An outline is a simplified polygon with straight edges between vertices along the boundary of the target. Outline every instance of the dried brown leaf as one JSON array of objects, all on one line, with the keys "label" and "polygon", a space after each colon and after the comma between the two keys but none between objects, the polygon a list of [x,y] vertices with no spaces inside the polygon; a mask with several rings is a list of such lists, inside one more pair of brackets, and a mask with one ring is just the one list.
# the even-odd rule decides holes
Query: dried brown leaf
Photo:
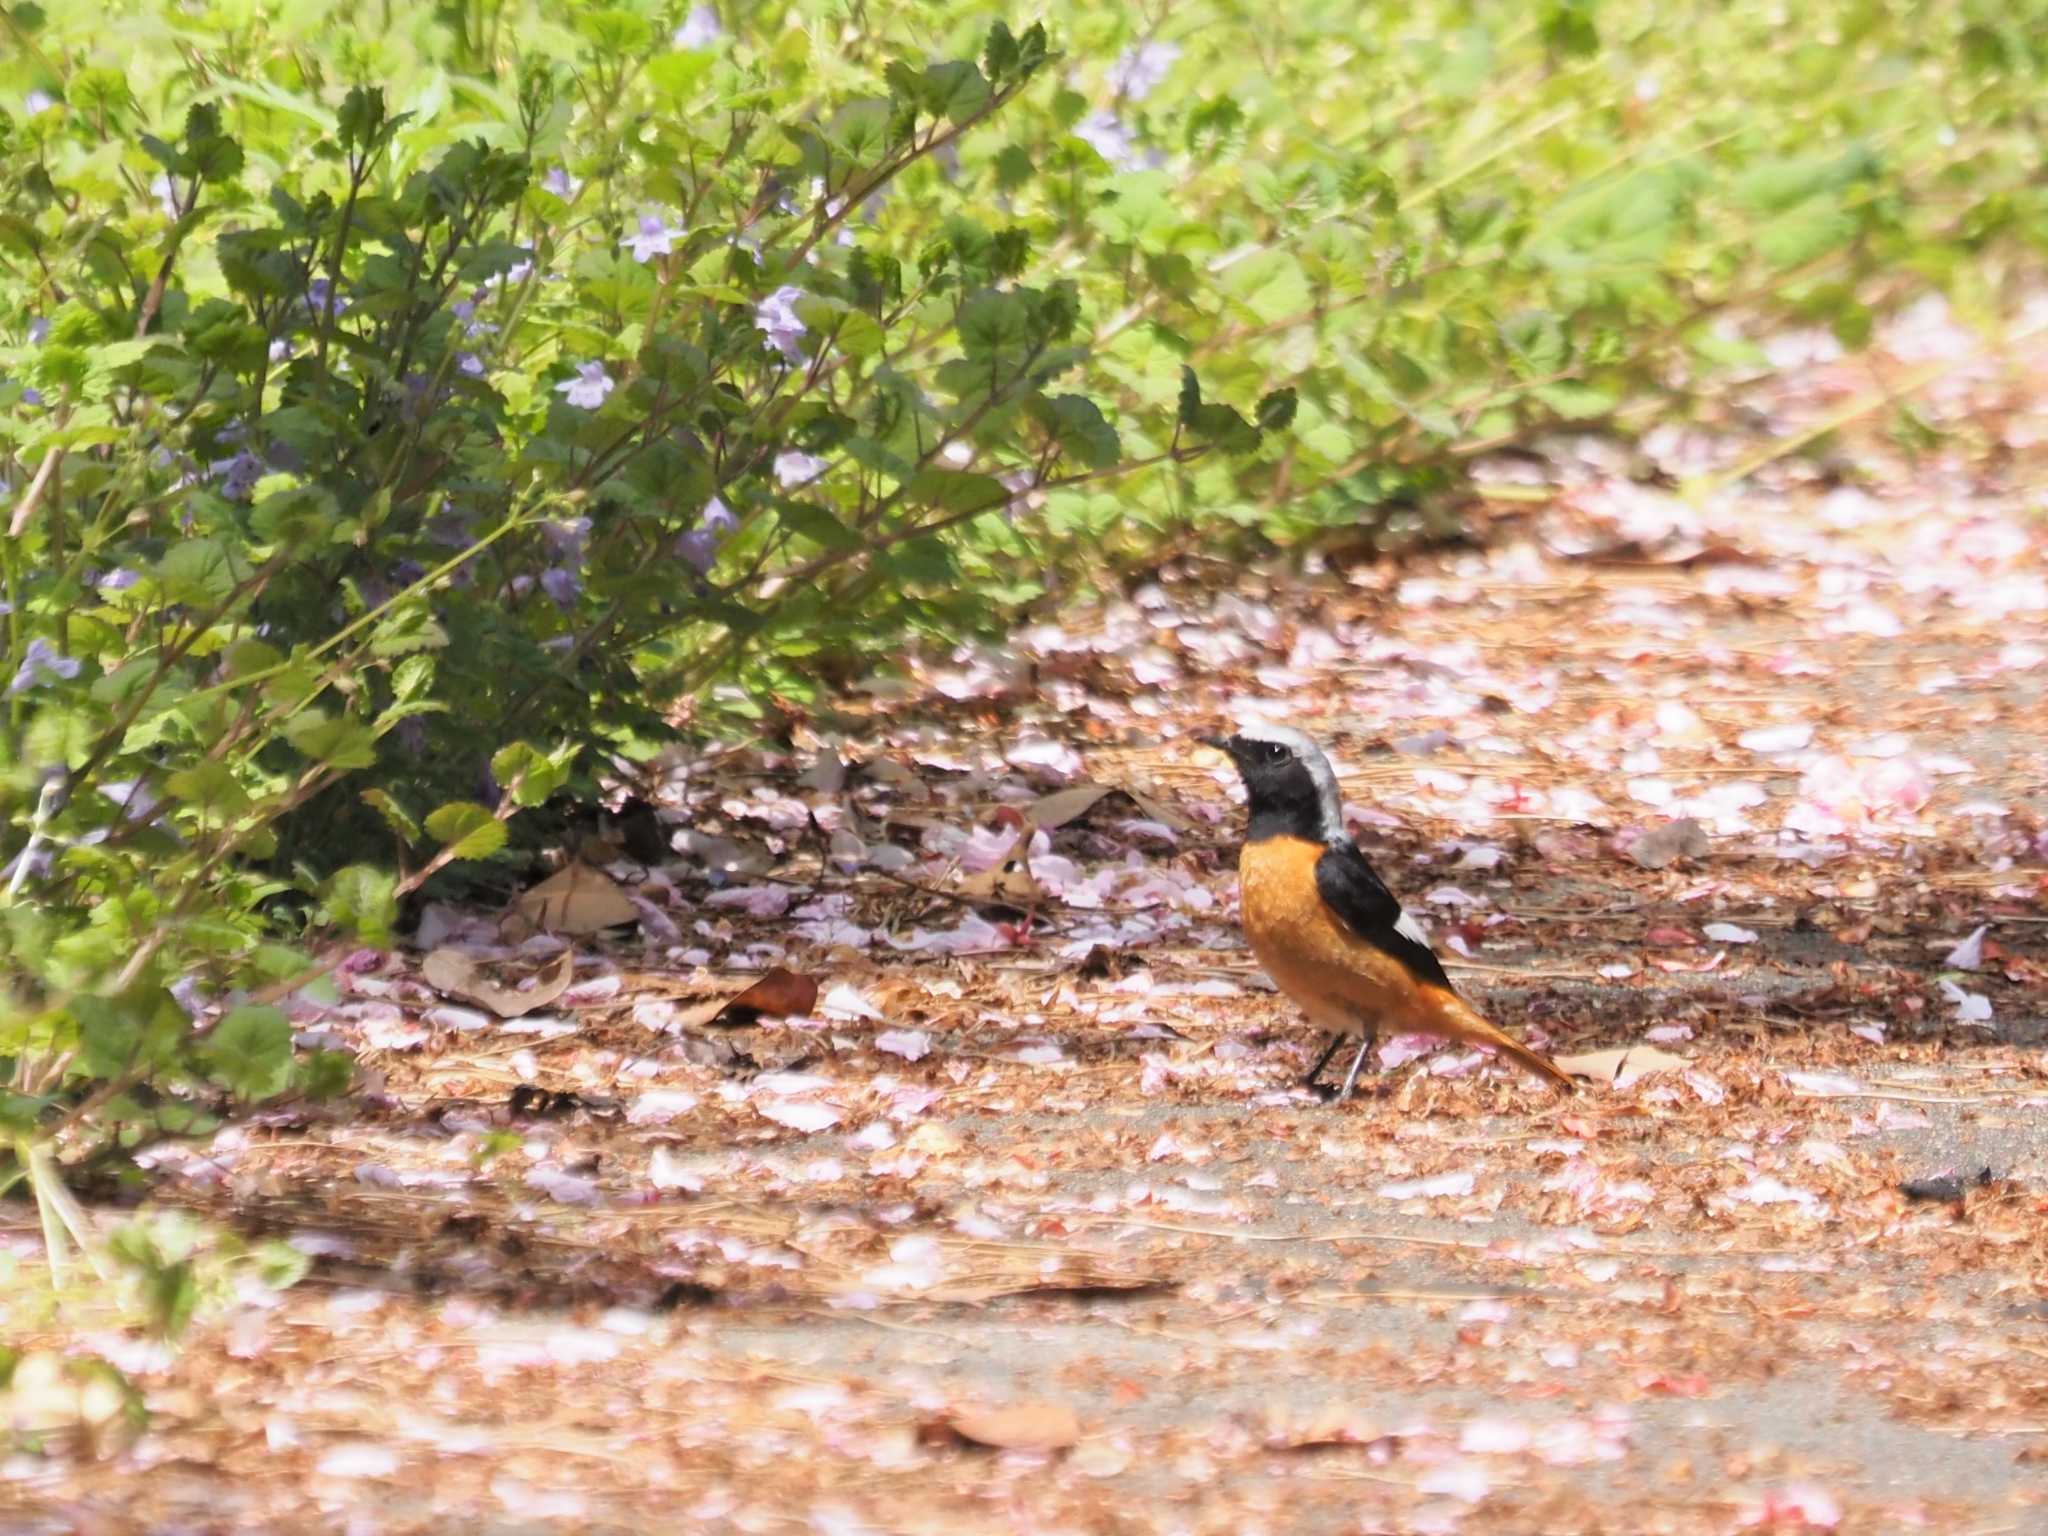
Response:
[{"label": "dried brown leaf", "polygon": [[1648,1045],[1636,1045],[1552,1058],[1555,1064],[1566,1073],[1615,1086],[1625,1086],[1643,1076],[1689,1066],[1688,1060]]},{"label": "dried brown leaf", "polygon": [[958,888],[961,895],[983,902],[1021,907],[1035,906],[1048,899],[1049,893],[1030,871],[1028,849],[1038,828],[1027,819],[1014,842],[1001,860],[988,869],[962,879]]},{"label": "dried brown leaf", "polygon": [[500,982],[482,974],[475,957],[455,948],[440,948],[427,955],[421,965],[421,977],[441,993],[480,1003],[502,1018],[515,1018],[553,1003],[569,987],[573,970],[573,952],[566,949],[531,975],[531,986],[524,989]]},{"label": "dried brown leaf", "polygon": [[1386,1432],[1354,1405],[1339,1402],[1326,1404],[1310,1413],[1299,1414],[1278,1403],[1268,1412],[1265,1430],[1265,1443],[1272,1449],[1309,1449],[1342,1445],[1367,1445],[1385,1437]]},{"label": "dried brown leaf", "polygon": [[606,873],[579,862],[573,862],[516,898],[513,913],[538,930],[577,937],[638,920],[638,912],[623,888]]},{"label": "dried brown leaf", "polygon": [[742,1027],[761,1018],[808,1014],[816,1004],[820,986],[817,978],[776,967],[731,998],[712,1000],[677,1014],[678,1022],[687,1029],[711,1026]]},{"label": "dried brown leaf", "polygon": [[1186,820],[1166,805],[1141,791],[1125,786],[1089,782],[1072,786],[1043,796],[1030,807],[1028,817],[1035,825],[1048,831],[1056,829],[1084,816],[1106,797],[1115,794],[1123,795],[1147,818],[1178,829],[1186,828]]},{"label": "dried brown leaf", "polygon": [[1041,1400],[1031,1400],[996,1406],[969,1406],[953,1410],[945,1424],[959,1438],[974,1444],[999,1449],[1038,1450],[1058,1450],[1070,1447],[1080,1440],[1081,1428],[1076,1412],[1067,1404]]}]

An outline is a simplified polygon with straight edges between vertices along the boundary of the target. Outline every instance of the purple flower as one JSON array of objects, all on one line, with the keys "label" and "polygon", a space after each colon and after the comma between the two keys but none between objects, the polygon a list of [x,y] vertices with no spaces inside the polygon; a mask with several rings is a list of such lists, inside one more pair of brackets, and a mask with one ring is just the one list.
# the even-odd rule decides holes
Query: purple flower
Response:
[{"label": "purple flower", "polygon": [[480,377],[486,372],[485,367],[479,355],[474,352],[460,352],[457,357],[458,370],[467,376]]},{"label": "purple flower", "polygon": [[323,277],[316,277],[309,282],[305,301],[309,309],[314,315],[338,315],[349,307],[347,301],[336,294],[330,280]]},{"label": "purple flower", "polygon": [[1178,44],[1149,41],[1123,51],[1109,72],[1109,83],[1119,97],[1135,102],[1144,100],[1165,79],[1182,52]]},{"label": "purple flower", "polygon": [[126,819],[133,821],[146,821],[153,818],[161,802],[139,779],[106,782],[100,785],[100,790],[109,800],[122,807]]},{"label": "purple flower", "polygon": [[675,546],[677,554],[700,572],[708,571],[716,559],[717,541],[711,534],[701,528],[679,535]]},{"label": "purple flower", "polygon": [[583,409],[595,409],[602,406],[616,383],[608,374],[602,361],[592,361],[580,365],[574,378],[559,382],[555,387],[557,392],[563,394],[568,404]]},{"label": "purple flower", "polygon": [[39,406],[44,403],[44,397],[40,391],[32,387],[24,387],[21,396],[23,403],[30,405]]},{"label": "purple flower", "polygon": [[561,559],[581,562],[592,521],[587,516],[573,519],[544,521],[540,526],[541,533],[552,551]]},{"label": "purple flower", "polygon": [[184,1011],[197,1022],[210,1011],[211,992],[206,990],[204,981],[195,974],[187,974],[165,988]]},{"label": "purple flower", "polygon": [[794,307],[797,301],[808,296],[804,289],[785,284],[758,304],[754,324],[764,335],[769,346],[793,362],[805,362],[806,355],[798,340],[808,329],[797,315]]},{"label": "purple flower", "polygon": [[543,178],[541,184],[543,189],[566,202],[574,199],[583,185],[581,179],[571,176],[564,166],[557,165],[549,170]]},{"label": "purple flower", "polygon": [[638,232],[627,236],[621,245],[631,250],[636,261],[643,264],[650,262],[655,256],[665,256],[671,254],[678,231],[672,229],[658,215],[644,214],[638,220]]},{"label": "purple flower", "polygon": [[279,337],[271,342],[268,351],[269,360],[274,363],[288,362],[294,355],[293,341],[286,337]]},{"label": "purple flower", "polygon": [[505,272],[485,279],[481,287],[486,291],[504,285],[516,285],[524,283],[533,270],[531,254],[527,253],[524,257]]},{"label": "purple flower", "polygon": [[7,691],[10,696],[52,682],[72,679],[78,675],[82,664],[78,659],[59,655],[41,637],[30,639],[25,656]]},{"label": "purple flower", "polygon": [[0,880],[11,880],[24,855],[28,857],[27,878],[41,880],[47,877],[53,865],[56,848],[47,841],[39,841],[24,849],[0,868]]},{"label": "purple flower", "polygon": [[50,333],[50,321],[46,318],[35,318],[29,323],[28,334],[31,344],[40,346],[46,342]]},{"label": "purple flower", "polygon": [[1074,134],[1092,147],[1107,161],[1119,168],[1128,168],[1136,163],[1134,135],[1111,111],[1099,110],[1082,119],[1073,129]]},{"label": "purple flower", "polygon": [[150,182],[149,191],[157,200],[166,217],[175,219],[181,214],[176,184],[168,173],[160,173]]},{"label": "purple flower", "polygon": [[778,483],[785,489],[811,481],[827,467],[829,461],[824,458],[792,450],[779,453],[773,461],[773,470]]},{"label": "purple flower", "polygon": [[582,580],[578,571],[562,566],[547,568],[541,575],[540,585],[549,597],[563,610],[571,609],[582,590]]},{"label": "purple flower", "polygon": [[39,88],[29,90],[24,99],[24,108],[26,117],[33,118],[56,106],[55,98],[48,92]]},{"label": "purple flower", "polygon": [[682,25],[675,30],[672,36],[673,46],[683,49],[703,49],[718,41],[724,34],[716,9],[708,4],[700,4],[693,7]]},{"label": "purple flower", "polygon": [[719,497],[714,495],[706,504],[696,528],[679,536],[675,545],[676,553],[700,571],[708,571],[715,560],[719,546],[737,525],[737,518]]},{"label": "purple flower", "polygon": [[465,339],[471,339],[497,333],[499,326],[475,319],[478,299],[463,299],[455,301],[449,308],[454,317],[463,323]]},{"label": "purple flower", "polygon": [[257,455],[244,448],[230,458],[212,461],[208,471],[209,478],[220,480],[220,495],[231,501],[245,501],[249,499],[255,486],[265,472],[265,465]]},{"label": "purple flower", "polygon": [[98,578],[96,585],[99,591],[104,592],[125,590],[135,585],[140,579],[139,572],[122,567],[108,571]]}]

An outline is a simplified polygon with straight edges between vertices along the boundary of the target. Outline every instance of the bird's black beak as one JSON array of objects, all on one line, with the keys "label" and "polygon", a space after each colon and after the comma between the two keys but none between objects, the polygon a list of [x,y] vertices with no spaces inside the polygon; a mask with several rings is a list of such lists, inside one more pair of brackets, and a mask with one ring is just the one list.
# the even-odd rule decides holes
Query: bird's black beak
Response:
[{"label": "bird's black beak", "polygon": [[1230,753],[1230,737],[1203,735],[1194,738],[1201,744],[1226,753]]}]

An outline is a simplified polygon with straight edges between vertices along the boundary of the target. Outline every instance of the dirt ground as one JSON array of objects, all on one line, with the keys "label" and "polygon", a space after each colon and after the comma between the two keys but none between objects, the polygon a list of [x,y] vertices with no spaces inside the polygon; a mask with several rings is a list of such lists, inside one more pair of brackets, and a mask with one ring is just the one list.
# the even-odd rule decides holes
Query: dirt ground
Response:
[{"label": "dirt ground", "polygon": [[[315,1261],[303,1284],[211,1304],[174,1351],[115,1321],[33,1320],[17,1337],[102,1353],[143,1387],[150,1426],[111,1456],[17,1454],[0,1466],[0,1531],[37,1532],[1448,1532],[2048,1532],[2048,947],[2043,937],[2048,419],[2043,358],[1959,366],[1919,403],[1952,442],[1912,457],[1869,420],[1691,502],[1671,490],[1866,397],[1873,374],[1816,356],[1761,385],[1720,430],[1660,430],[1638,454],[1580,442],[1493,466],[1477,547],[1381,563],[1328,554],[1248,571],[1189,559],[1113,601],[1031,625],[1008,648],[928,661],[763,748],[671,763],[655,794],[671,855],[616,864],[641,920],[631,937],[578,940],[569,990],[510,1020],[426,984],[417,951],[351,960],[340,1005],[302,1004],[302,1027],[359,1051],[365,1087],[340,1105],[280,1104],[157,1158],[158,1199],[295,1244]],[[1318,1042],[1253,968],[1234,921],[1235,784],[1193,735],[1252,718],[1284,719],[1333,744],[1358,838],[1432,935],[1462,989],[1509,1029],[1598,1075],[1568,1099],[1468,1053],[1394,1039],[1358,1102],[1332,1106],[1295,1086]],[[560,941],[512,942],[479,914],[433,910],[419,945],[532,970]],[[803,1013],[729,1029],[701,1015],[771,965],[819,983]],[[1946,334],[1934,313],[1894,340],[1901,367]],[[32,1258],[33,1226],[21,1219],[0,1240]]]}]

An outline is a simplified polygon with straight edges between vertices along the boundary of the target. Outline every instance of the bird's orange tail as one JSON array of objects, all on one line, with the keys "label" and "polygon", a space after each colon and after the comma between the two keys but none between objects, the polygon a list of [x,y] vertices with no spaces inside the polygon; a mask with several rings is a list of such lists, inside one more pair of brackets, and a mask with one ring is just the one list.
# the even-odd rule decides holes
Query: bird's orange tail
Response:
[{"label": "bird's orange tail", "polygon": [[1568,1092],[1576,1091],[1576,1082],[1553,1063],[1486,1020],[1455,994],[1443,993],[1441,1033],[1448,1037],[1488,1047],[1503,1054],[1527,1070],[1546,1079],[1554,1086]]}]

